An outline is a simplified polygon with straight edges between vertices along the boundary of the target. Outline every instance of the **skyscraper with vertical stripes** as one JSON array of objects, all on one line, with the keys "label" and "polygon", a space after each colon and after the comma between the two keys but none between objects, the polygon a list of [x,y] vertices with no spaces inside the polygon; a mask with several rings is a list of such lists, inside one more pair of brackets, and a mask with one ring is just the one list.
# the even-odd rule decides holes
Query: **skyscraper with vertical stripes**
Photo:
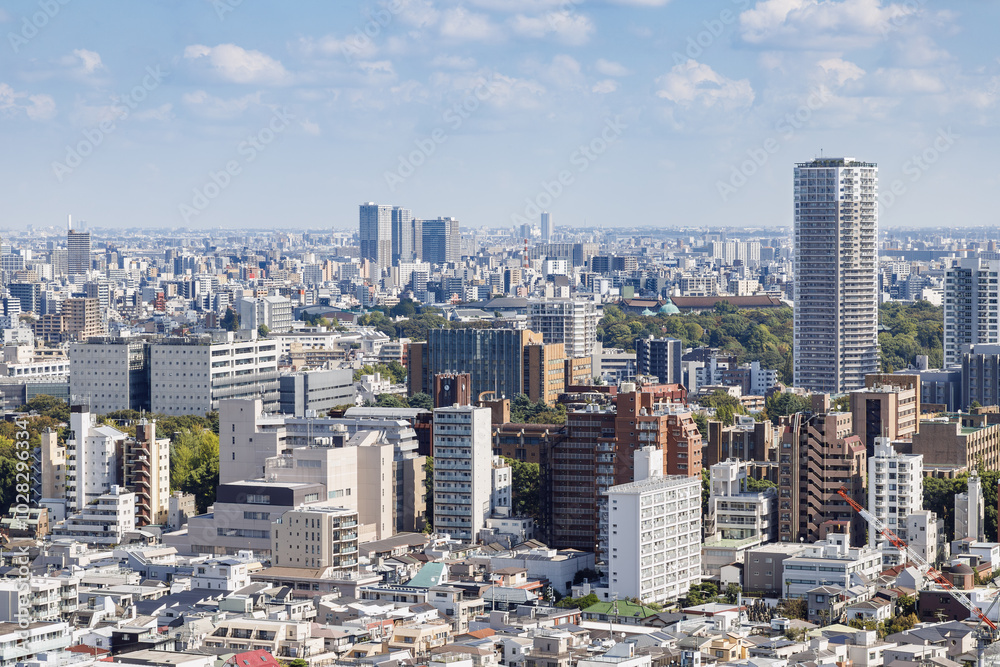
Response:
[{"label": "skyscraper with vertical stripes", "polygon": [[878,165],[847,158],[820,158],[796,165],[794,172],[794,385],[815,392],[841,393],[864,387],[864,374],[878,372],[878,279],[877,266],[878,212]]}]

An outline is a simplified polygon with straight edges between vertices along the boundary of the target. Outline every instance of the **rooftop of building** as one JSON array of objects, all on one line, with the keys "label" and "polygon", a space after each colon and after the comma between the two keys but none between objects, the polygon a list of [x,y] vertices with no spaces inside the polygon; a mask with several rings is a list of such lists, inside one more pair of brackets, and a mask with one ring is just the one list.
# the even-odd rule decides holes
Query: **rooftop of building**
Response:
[{"label": "rooftop of building", "polygon": [[608,489],[608,493],[630,494],[634,495],[666,489],[694,484],[700,485],[700,477],[692,477],[677,475],[672,475],[668,476],[657,476],[642,480],[614,486]]}]

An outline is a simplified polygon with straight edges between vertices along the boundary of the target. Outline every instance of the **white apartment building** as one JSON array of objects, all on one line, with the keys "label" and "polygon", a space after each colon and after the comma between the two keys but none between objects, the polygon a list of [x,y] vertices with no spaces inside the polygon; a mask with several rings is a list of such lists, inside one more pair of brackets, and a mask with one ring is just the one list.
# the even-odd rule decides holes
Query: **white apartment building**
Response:
[{"label": "white apartment building", "polygon": [[956,260],[953,266],[947,270],[944,293],[944,367],[960,365],[962,361],[963,347],[967,345],[996,343],[1000,342],[1000,326],[998,322],[998,300],[1000,296],[1000,260],[985,260],[975,257]]},{"label": "white apartment building", "polygon": [[819,586],[831,585],[846,588],[863,583],[862,575],[873,581],[882,570],[882,559],[880,551],[867,545],[861,548],[853,548],[849,546],[849,535],[830,532],[826,540],[804,545],[802,552],[783,561],[783,596],[790,598],[806,598],[808,591]]},{"label": "white apartment building", "polygon": [[191,589],[205,589],[230,592],[239,590],[251,584],[250,576],[251,564],[259,564],[250,551],[239,552],[236,557],[210,558],[194,565],[191,577]]},{"label": "white apartment building", "polygon": [[[907,519],[910,515],[921,510],[923,502],[923,455],[900,454],[896,452],[888,438],[877,437],[874,444],[874,455],[868,459],[868,510],[904,541],[909,542],[914,536],[909,535]],[[889,541],[869,526],[869,544],[882,550],[884,567],[891,567],[901,563],[901,554]]]},{"label": "white apartment building", "polygon": [[745,548],[749,549],[763,543],[776,541],[778,536],[778,491],[773,488],[760,492],[748,491],[747,486],[747,462],[736,459],[730,459],[711,466],[711,481],[708,499],[708,522],[705,527],[706,542],[710,536],[718,535],[719,540],[729,540],[748,541]]},{"label": "white apartment building", "polygon": [[434,471],[434,527],[436,532],[447,534],[455,539],[472,542],[486,524],[486,520],[492,512],[492,458],[491,413],[488,408],[455,406],[435,409],[433,431]]},{"label": "white apartment building", "polygon": [[973,469],[968,479],[968,487],[967,492],[956,494],[955,499],[955,539],[960,540],[966,538],[970,538],[981,543],[984,539],[984,500],[982,490],[981,481],[976,470]]},{"label": "white apartment building", "polygon": [[68,622],[54,622],[50,623],[32,623],[23,628],[13,624],[0,625],[0,667],[12,667],[25,664],[52,664],[52,656],[63,654],[64,650],[74,643],[74,633]]},{"label": "white apartment building", "polygon": [[512,467],[505,463],[501,457],[495,456],[492,462],[492,475],[491,506],[492,510],[503,514],[507,514],[513,506],[512,499]]},{"label": "white apartment building", "polygon": [[[65,495],[66,515],[80,511],[91,502],[111,491],[116,482],[120,460],[117,454],[122,451],[127,435],[109,426],[97,426],[95,415],[91,414],[86,406],[76,405],[71,407],[70,430],[67,434],[66,447]],[[52,498],[57,502],[61,499]]]},{"label": "white apartment building", "polygon": [[358,514],[356,510],[329,505],[314,505],[296,508],[285,513],[272,522],[272,565],[280,567],[307,568],[333,568],[339,577],[358,572]]},{"label": "white apartment building", "polygon": [[701,582],[701,483],[699,478],[676,476],[654,476],[640,481],[610,487],[607,494],[609,511],[607,586],[595,590],[603,599],[635,597],[646,603],[660,603],[684,596],[692,585]]},{"label": "white apartment building", "polygon": [[27,588],[22,589],[20,580],[12,579],[0,582],[0,622],[9,623],[17,623],[20,617],[26,612],[25,620],[32,622],[39,621],[59,621],[62,614],[68,614],[76,611],[78,603],[79,576],[49,577],[31,576]]},{"label": "white apartment building", "polygon": [[195,337],[165,339],[150,347],[150,408],[152,412],[170,415],[204,414],[219,409],[220,400],[230,398],[260,398],[268,411],[276,411],[280,404],[277,343],[266,339],[257,340],[253,330],[246,339],[239,339],[231,332]]},{"label": "white apartment building", "polygon": [[561,299],[548,299],[529,302],[527,328],[541,334],[545,343],[563,343],[567,358],[581,358],[591,356],[597,343],[597,326],[600,315],[596,304],[592,301]]},{"label": "white apartment building", "polygon": [[819,392],[840,393],[864,387],[864,374],[878,372],[878,282],[877,246],[878,234],[878,165],[846,158],[820,158],[796,165],[794,173],[794,386]]},{"label": "white apartment building", "polygon": [[73,538],[82,542],[106,546],[119,544],[126,533],[136,529],[135,494],[116,485],[111,487],[109,492],[99,496],[95,502],[85,506],[78,512],[71,515],[64,521],[56,525],[52,532],[56,536]]}]

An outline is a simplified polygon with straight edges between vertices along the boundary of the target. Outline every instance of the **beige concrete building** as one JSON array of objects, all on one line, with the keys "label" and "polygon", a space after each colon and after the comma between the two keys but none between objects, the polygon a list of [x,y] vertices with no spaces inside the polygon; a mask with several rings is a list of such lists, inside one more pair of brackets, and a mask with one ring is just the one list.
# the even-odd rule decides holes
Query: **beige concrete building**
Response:
[{"label": "beige concrete building", "polygon": [[341,507],[316,505],[296,508],[287,512],[272,523],[271,535],[272,543],[272,565],[279,567],[334,568],[336,578],[358,572],[358,512]]},{"label": "beige concrete building", "polygon": [[867,448],[871,451],[877,438],[885,437],[892,441],[911,438],[919,429],[920,383],[918,375],[871,374],[866,376],[866,388],[851,392],[849,399],[850,411],[852,415],[855,433],[860,436]]},{"label": "beige concrete building", "polygon": [[72,340],[85,341],[90,337],[103,335],[104,331],[100,311],[98,298],[67,298],[63,304],[62,312],[67,318],[65,324],[66,332]]}]

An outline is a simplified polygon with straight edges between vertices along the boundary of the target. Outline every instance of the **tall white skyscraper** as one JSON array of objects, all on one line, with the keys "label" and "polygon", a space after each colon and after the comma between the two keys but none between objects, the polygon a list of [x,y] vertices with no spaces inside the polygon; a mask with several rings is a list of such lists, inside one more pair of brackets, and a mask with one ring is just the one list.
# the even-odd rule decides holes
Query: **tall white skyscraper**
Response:
[{"label": "tall white skyscraper", "polygon": [[360,206],[360,255],[362,259],[367,259],[375,262],[380,272],[390,268],[392,255],[392,229],[393,207],[369,202]]},{"label": "tall white skyscraper", "polygon": [[794,274],[795,284],[794,335],[794,385],[811,391],[840,393],[863,387],[865,374],[878,371],[878,281],[877,268],[878,206],[878,170],[876,164],[848,158],[820,158],[796,165],[794,172]]},{"label": "tall white skyscraper", "polygon": [[541,242],[548,243],[551,241],[551,235],[552,231],[551,224],[551,218],[549,212],[543,212],[541,215],[540,229],[541,233]]},{"label": "tall white skyscraper", "polygon": [[964,345],[1000,343],[1000,327],[998,323],[998,311],[1000,260],[984,260],[974,257],[959,260],[947,271],[944,304],[944,362],[946,367],[961,364]]}]

